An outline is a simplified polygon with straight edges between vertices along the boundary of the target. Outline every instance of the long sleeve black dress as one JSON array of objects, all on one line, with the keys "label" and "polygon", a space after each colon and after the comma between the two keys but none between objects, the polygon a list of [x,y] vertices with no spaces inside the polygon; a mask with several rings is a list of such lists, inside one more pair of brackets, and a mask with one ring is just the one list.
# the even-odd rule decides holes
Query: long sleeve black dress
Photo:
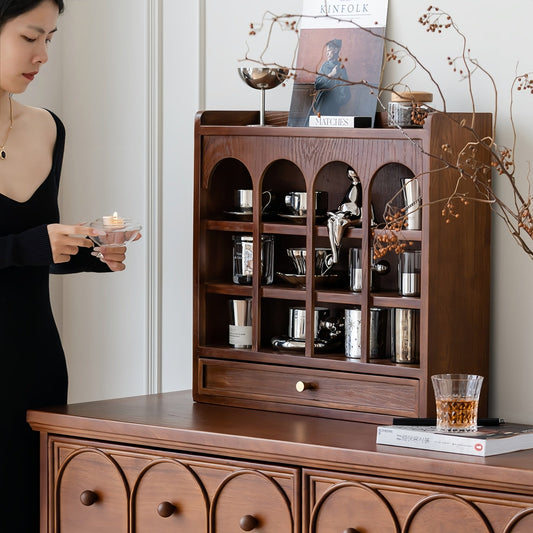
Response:
[{"label": "long sleeve black dress", "polygon": [[2,448],[0,456],[0,481],[2,488],[0,530],[8,524],[9,532],[34,533],[39,532],[38,434],[32,432],[26,421],[26,409],[66,403],[68,378],[65,357],[50,305],[49,272],[60,273],[87,271],[109,271],[108,267],[90,254],[91,249],[84,248],[67,263],[54,265],[47,229],[48,224],[59,222],[58,191],[65,140],[65,129],[59,118],[51,113],[56,123],[57,133],[51,172],[29,200],[19,203],[0,193],[0,387],[2,418]]}]

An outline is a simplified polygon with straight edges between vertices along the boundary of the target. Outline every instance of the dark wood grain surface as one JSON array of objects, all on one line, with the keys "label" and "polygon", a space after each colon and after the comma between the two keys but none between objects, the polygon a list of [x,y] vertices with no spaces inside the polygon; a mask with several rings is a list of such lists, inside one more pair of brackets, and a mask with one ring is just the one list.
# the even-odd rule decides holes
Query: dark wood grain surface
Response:
[{"label": "dark wood grain surface", "polygon": [[28,412],[28,420],[33,429],[41,432],[206,454],[317,468],[326,468],[342,472],[369,473],[409,480],[430,481],[437,476],[453,485],[533,494],[533,450],[512,453],[484,458],[379,445],[375,444],[376,426],[371,424],[198,403],[193,401],[191,390],[76,404]]}]

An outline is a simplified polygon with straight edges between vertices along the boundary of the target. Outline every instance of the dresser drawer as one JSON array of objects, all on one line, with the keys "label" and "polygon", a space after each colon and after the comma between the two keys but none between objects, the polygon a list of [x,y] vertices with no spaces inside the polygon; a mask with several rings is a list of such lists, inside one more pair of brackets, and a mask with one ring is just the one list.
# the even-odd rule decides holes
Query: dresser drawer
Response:
[{"label": "dresser drawer", "polygon": [[[211,533],[234,533],[238,531],[255,531],[267,533],[297,533],[299,529],[299,522],[295,522],[293,511],[293,503],[274,476],[257,470],[242,470],[236,471],[229,475],[218,488],[214,498],[211,510]],[[293,486],[296,486],[297,475],[296,471],[292,477]]]},{"label": "dresser drawer", "polygon": [[417,407],[419,403],[419,381],[412,379],[375,375],[304,369],[273,365],[255,364],[204,359],[200,361],[200,376],[199,393],[205,395],[245,398],[252,400],[285,403],[296,405],[391,415],[392,416],[418,416]]},{"label": "dresser drawer", "polygon": [[311,533],[338,533],[342,531],[363,531],[367,533],[483,533],[524,533],[533,531],[533,499],[489,490],[470,489],[436,483],[432,484],[398,480],[362,475],[351,475],[325,471],[303,469],[304,497],[303,501],[304,531]]}]

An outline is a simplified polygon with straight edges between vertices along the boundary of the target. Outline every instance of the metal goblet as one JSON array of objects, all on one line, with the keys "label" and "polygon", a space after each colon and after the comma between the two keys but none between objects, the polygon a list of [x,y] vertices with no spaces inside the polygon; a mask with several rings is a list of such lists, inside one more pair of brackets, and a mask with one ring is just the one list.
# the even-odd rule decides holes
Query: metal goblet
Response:
[{"label": "metal goblet", "polygon": [[252,88],[261,90],[260,126],[265,126],[265,90],[274,88],[283,83],[287,77],[289,72],[287,68],[255,67],[240,67],[238,70],[240,77]]}]

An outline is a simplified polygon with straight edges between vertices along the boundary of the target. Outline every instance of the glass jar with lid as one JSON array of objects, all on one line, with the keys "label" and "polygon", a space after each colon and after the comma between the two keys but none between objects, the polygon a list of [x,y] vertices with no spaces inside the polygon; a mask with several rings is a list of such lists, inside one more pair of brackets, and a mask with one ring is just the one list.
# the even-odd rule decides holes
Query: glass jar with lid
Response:
[{"label": "glass jar with lid", "polygon": [[388,123],[388,127],[398,127],[402,128],[409,127],[422,127],[427,116],[430,111],[426,104],[433,101],[433,93],[416,91],[405,91],[403,92],[393,92],[391,95],[391,100],[388,105],[387,113]]}]

